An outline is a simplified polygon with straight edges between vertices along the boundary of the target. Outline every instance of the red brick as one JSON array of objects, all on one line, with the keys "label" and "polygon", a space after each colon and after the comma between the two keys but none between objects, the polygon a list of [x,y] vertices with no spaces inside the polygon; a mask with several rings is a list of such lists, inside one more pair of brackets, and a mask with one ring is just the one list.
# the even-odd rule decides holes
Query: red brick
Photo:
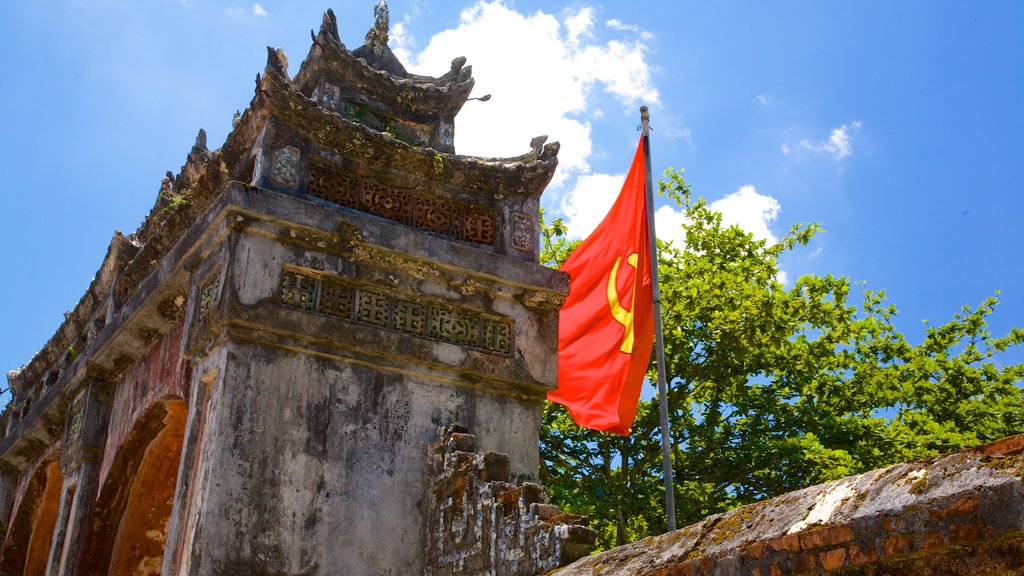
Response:
[{"label": "red brick", "polygon": [[854,539],[854,531],[848,526],[841,525],[837,526],[828,526],[811,530],[800,534],[800,542],[801,548],[805,550],[809,549],[825,547],[830,547],[849,542]]},{"label": "red brick", "polygon": [[845,548],[838,548],[826,552],[822,552],[819,556],[822,568],[826,570],[833,570],[842,567],[845,563],[847,555],[847,552]]},{"label": "red brick", "polygon": [[765,544],[777,551],[785,551],[793,553],[801,551],[798,534],[792,534],[765,541]]},{"label": "red brick", "polygon": [[972,495],[959,499],[943,509],[930,511],[929,514],[933,517],[940,520],[945,520],[954,516],[965,516],[972,513],[977,509],[979,502],[979,498]]},{"label": "red brick", "polygon": [[818,561],[815,553],[804,553],[797,557],[794,566],[794,574],[799,574],[812,572],[818,569]]},{"label": "red brick", "polygon": [[886,558],[905,553],[910,549],[911,543],[910,535],[905,534],[894,534],[885,539],[883,546],[883,552]]},{"label": "red brick", "polygon": [[922,550],[933,550],[945,547],[946,543],[946,537],[943,533],[935,532],[924,534],[921,539],[922,546],[921,547]]},{"label": "red brick", "polygon": [[855,544],[852,544],[849,549],[849,554],[851,563],[856,564],[862,564],[876,561],[878,557],[877,553],[874,548],[863,548]]},{"label": "red brick", "polygon": [[977,522],[969,524],[958,524],[950,526],[949,530],[953,533],[951,544],[958,544],[982,539],[987,536],[988,531],[987,527]]},{"label": "red brick", "polygon": [[1024,435],[1018,435],[1005,438],[986,444],[977,447],[973,449],[987,456],[1009,456],[1024,452]]},{"label": "red brick", "polygon": [[753,542],[743,547],[742,552],[748,556],[755,559],[760,558],[764,553],[766,545],[762,542]]}]

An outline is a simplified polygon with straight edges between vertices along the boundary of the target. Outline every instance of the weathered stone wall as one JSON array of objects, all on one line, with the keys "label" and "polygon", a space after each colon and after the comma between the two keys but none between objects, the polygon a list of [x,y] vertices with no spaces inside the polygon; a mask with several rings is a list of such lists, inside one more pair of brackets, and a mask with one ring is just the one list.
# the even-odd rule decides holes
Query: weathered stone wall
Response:
[{"label": "weathered stone wall", "polygon": [[596,537],[594,532],[581,524],[586,520],[578,516],[560,513],[558,508],[548,503],[547,489],[530,481],[517,485],[509,482],[509,461],[506,455],[493,452],[477,452],[476,437],[459,427],[438,428],[438,439],[427,450],[429,476],[425,498],[426,548],[424,574],[431,576],[486,574],[497,576],[531,576],[544,573],[582,557],[593,549]]},{"label": "weathered stone wall", "polygon": [[554,573],[560,576],[601,574],[611,576],[731,576],[736,575],[777,576],[795,574],[894,575],[1024,574],[1024,436],[1015,436],[981,447],[929,460],[899,465],[809,488],[708,518],[686,528],[588,557]]},{"label": "weathered stone wall", "polygon": [[178,503],[168,537],[167,573],[200,574],[235,569],[304,573],[325,565],[356,573],[418,573],[423,570],[423,487],[427,473],[423,452],[438,426],[458,422],[479,429],[481,446],[511,455],[514,479],[536,478],[540,400],[554,372],[556,324],[551,320],[562,285],[552,271],[414,231],[395,223],[370,220],[281,195],[236,186],[228,190],[219,217],[211,221],[209,258],[195,264],[185,321],[189,330],[185,348],[193,361],[193,385],[190,420],[180,480],[192,494]]}]

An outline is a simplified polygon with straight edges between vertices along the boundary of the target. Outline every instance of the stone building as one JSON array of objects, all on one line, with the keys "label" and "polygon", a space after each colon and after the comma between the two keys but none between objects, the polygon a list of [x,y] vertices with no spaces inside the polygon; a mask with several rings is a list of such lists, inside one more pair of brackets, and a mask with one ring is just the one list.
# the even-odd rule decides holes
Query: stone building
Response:
[{"label": "stone building", "polygon": [[219,150],[208,151],[202,130],[178,175],[167,173],[151,213],[133,235],[115,234],[94,281],[54,336],[24,367],[8,375],[14,398],[0,417],[0,525],[3,529],[0,575],[123,575],[532,574],[545,572],[587,553],[594,534],[549,504],[536,479],[541,402],[556,378],[557,312],[568,285],[563,274],[538,265],[538,199],[556,169],[558,146],[536,138],[525,155],[505,160],[456,156],[454,120],[475,85],[464,57],[438,78],[409,74],[387,46],[387,6],[381,2],[365,44],[350,52],[340,40],[334,15],[328,10],[307,58],[293,78],[284,52],[269,49],[266,70],[256,78],[255,96]]}]

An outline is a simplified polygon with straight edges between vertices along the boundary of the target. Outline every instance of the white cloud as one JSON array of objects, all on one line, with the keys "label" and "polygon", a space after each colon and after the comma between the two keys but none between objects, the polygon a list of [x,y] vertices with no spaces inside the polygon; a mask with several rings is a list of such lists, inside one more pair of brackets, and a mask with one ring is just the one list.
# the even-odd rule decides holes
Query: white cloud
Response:
[{"label": "white cloud", "polygon": [[[744,185],[728,195],[709,204],[709,208],[722,214],[722,222],[725,227],[736,225],[758,239],[766,240],[770,244],[776,243],[778,239],[769,227],[777,220],[782,205],[774,197],[759,193],[754,185]],[[665,205],[658,209],[655,214],[658,237],[664,241],[671,241],[681,249],[686,238],[682,227],[685,222],[682,210],[673,206]]]},{"label": "white cloud", "polygon": [[780,203],[773,197],[759,193],[753,185],[744,185],[732,193],[710,204],[711,209],[718,211],[722,214],[722,223],[726,226],[736,225],[750,233],[757,239],[764,239],[770,244],[776,244],[777,238],[770,229],[769,225],[776,220],[781,209]]},{"label": "white cloud", "polygon": [[570,44],[575,45],[579,43],[580,38],[592,38],[593,20],[593,8],[589,7],[584,7],[574,14],[571,14],[565,18],[564,23],[566,30],[567,38]]},{"label": "white cloud", "polygon": [[626,24],[621,21],[617,19],[610,19],[606,21],[606,26],[613,29],[623,31],[631,31],[635,32],[639,31],[639,27],[635,25]]},{"label": "white cloud", "polygon": [[[841,160],[853,153],[853,148],[851,140],[851,134],[858,132],[861,126],[861,121],[854,121],[848,125],[845,124],[832,130],[827,140],[819,142],[815,142],[805,139],[800,141],[800,146],[807,150],[814,152],[822,152],[830,154],[837,160]],[[788,147],[782,151],[784,154],[788,154]]]},{"label": "white cloud", "polygon": [[686,223],[686,219],[682,211],[672,206],[665,205],[655,211],[655,226],[657,235],[660,240],[664,242],[670,242],[677,248],[682,249],[685,245],[685,231],[683,227]]},{"label": "white cloud", "polygon": [[389,33],[389,45],[396,56],[401,62],[406,63],[412,62],[415,57],[411,51],[417,47],[416,39],[410,29],[414,18],[418,18],[421,15],[422,11],[418,1],[413,0],[404,14],[400,22],[391,22]]},{"label": "white cloud", "polygon": [[561,207],[565,217],[565,222],[570,235],[575,238],[583,238],[589,235],[607,214],[622,188],[626,175],[622,174],[613,175],[605,174],[587,174],[576,179],[575,187],[569,191]]},{"label": "white cloud", "polygon": [[763,94],[759,94],[752,99],[752,103],[755,103],[761,105],[767,105],[768,101],[767,95],[762,93]]},{"label": "white cloud", "polygon": [[653,39],[653,34],[647,31],[641,29],[638,25],[625,23],[620,20],[612,18],[606,21],[605,24],[608,28],[619,31],[627,31],[637,33],[639,33],[642,39],[646,41],[649,41]]},{"label": "white cloud", "polygon": [[560,167],[551,188],[556,189],[574,176],[588,174],[592,148],[590,119],[596,118],[597,96],[609,95],[625,109],[634,108],[642,102],[652,106],[660,101],[651,77],[651,68],[646,59],[647,47],[642,42],[596,41],[590,33],[593,23],[593,8],[583,8],[560,19],[541,10],[528,15],[519,12],[500,0],[480,1],[462,12],[459,27],[435,34],[420,54],[404,59],[409,69],[418,73],[437,75],[446,71],[453,57],[464,54],[473,67],[477,95],[493,94],[488,103],[469,102],[457,117],[456,146],[460,153],[487,156],[516,156],[528,150],[528,144],[534,136],[545,134],[562,145],[559,157]]},{"label": "white cloud", "polygon": [[[225,9],[225,14],[230,17],[236,19],[243,19],[250,15],[250,14],[257,17],[266,17],[270,14],[258,3],[255,3],[248,9],[236,6],[232,6]],[[190,9],[190,6],[183,0],[183,5]]]}]

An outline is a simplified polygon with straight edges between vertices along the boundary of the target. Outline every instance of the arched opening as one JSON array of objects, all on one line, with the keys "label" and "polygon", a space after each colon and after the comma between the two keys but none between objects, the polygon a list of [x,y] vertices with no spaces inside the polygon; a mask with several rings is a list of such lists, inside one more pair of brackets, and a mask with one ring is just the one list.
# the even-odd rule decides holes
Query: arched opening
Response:
[{"label": "arched opening", "polygon": [[52,537],[57,518],[63,483],[63,478],[56,459],[39,464],[23,495],[14,520],[11,524],[0,562],[0,574],[6,574],[32,576],[44,576]]},{"label": "arched opening", "polygon": [[172,507],[187,418],[187,405],[178,397],[158,402],[148,409],[134,426],[120,447],[98,497],[90,534],[83,553],[79,574],[99,576],[147,576],[160,574],[168,522]]}]

